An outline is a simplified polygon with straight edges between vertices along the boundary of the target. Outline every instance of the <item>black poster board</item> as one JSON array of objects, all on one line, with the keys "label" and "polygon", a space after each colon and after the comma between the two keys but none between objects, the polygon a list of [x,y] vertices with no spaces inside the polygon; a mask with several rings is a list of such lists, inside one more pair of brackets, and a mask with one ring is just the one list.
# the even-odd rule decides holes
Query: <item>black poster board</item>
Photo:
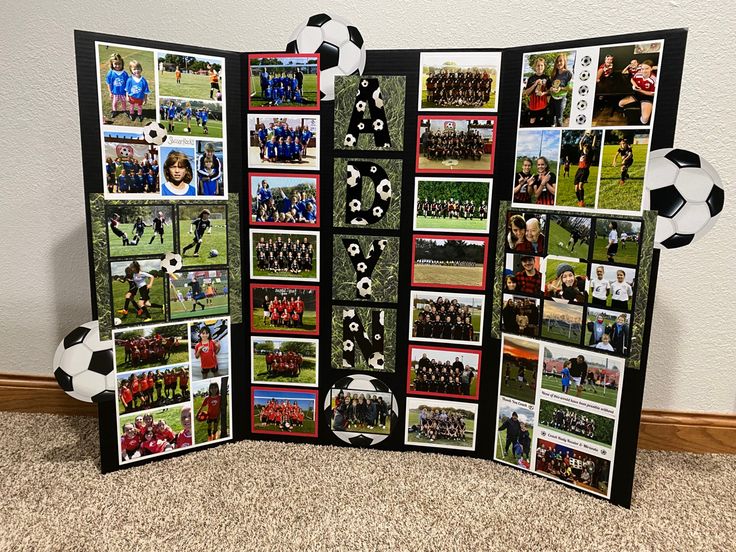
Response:
[{"label": "black poster board", "polygon": [[[398,404],[396,425],[386,439],[373,445],[376,449],[425,451],[494,459],[501,350],[501,341],[491,328],[496,302],[493,265],[497,255],[497,231],[502,203],[511,200],[519,109],[523,53],[562,50],[604,45],[665,40],[660,62],[663,67],[655,120],[651,129],[650,150],[673,146],[681,74],[685,50],[686,30],[678,29],[500,50],[488,49],[463,49],[467,52],[500,52],[502,56],[498,74],[497,112],[487,115],[493,121],[493,171],[484,175],[493,178],[490,224],[487,247],[487,270],[481,291],[473,292],[484,296],[483,340],[468,349],[483,352],[478,399],[466,403],[475,405],[473,449],[422,447],[405,444],[407,407],[407,362],[410,345],[410,308],[412,259],[413,206],[419,118],[431,114],[418,111],[420,53],[434,50],[368,50],[363,76],[405,76],[403,150],[349,151],[334,149],[334,102],[322,102],[319,111],[296,115],[307,117],[319,115],[320,164],[319,173],[320,196],[319,257],[320,266],[319,285],[319,385],[309,388],[317,391],[317,436],[277,435],[252,432],[251,335],[251,297],[248,288],[257,281],[249,278],[248,268],[251,261],[250,231],[260,229],[251,222],[248,198],[251,171],[248,167],[248,114],[268,115],[262,110],[247,110],[248,54],[205,49],[79,31],[75,33],[85,196],[104,192],[96,71],[95,42],[103,42],[225,58],[225,92],[227,96],[227,129],[229,194],[240,194],[240,266],[242,270],[240,311],[230,325],[232,440],[257,439],[336,445],[350,445],[336,436],[325,419],[323,403],[333,384],[346,375],[360,373],[377,377],[391,388]],[[394,372],[377,372],[334,369],[331,356],[332,306],[339,305],[348,308],[361,305],[360,301],[332,300],[334,235],[354,235],[399,239],[397,300],[383,305],[397,310]],[[367,159],[402,160],[400,227],[383,230],[337,228],[333,224],[333,197],[338,184],[333,169],[336,159]],[[613,478],[609,481],[611,503],[630,506],[637,442],[659,253],[652,251],[649,292],[641,341],[640,361],[637,368],[627,367],[617,415],[618,419]],[[114,401],[99,403],[101,466],[103,473],[187,452],[186,449],[144,459],[131,464],[120,463],[118,445],[118,416]],[[92,247],[93,233],[91,222],[88,226],[93,315],[98,316],[98,296],[96,290],[97,261]],[[87,220],[92,220],[91,203],[87,201]]]}]

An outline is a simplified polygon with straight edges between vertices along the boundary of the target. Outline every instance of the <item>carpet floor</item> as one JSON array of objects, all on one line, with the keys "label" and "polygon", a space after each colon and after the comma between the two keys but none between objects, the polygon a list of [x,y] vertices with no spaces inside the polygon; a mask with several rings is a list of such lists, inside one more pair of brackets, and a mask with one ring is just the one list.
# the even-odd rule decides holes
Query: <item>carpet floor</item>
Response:
[{"label": "carpet floor", "polygon": [[540,478],[488,461],[412,452],[404,453],[251,441],[241,442],[103,476],[99,474],[97,421],[87,418],[1,412],[0,421],[0,550],[113,550],[117,551],[220,550],[393,550],[560,550],[565,552],[607,550],[736,551],[736,456],[639,451],[632,510],[623,509]]}]

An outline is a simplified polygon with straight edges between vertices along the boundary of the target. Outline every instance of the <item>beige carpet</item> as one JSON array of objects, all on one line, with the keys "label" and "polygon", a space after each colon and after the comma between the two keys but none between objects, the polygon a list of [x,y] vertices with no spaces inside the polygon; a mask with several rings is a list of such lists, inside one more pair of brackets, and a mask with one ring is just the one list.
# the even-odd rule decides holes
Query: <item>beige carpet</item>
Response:
[{"label": "beige carpet", "polygon": [[736,543],[736,456],[643,452],[639,454],[633,507],[630,512],[556,484],[491,462],[419,453],[401,453],[263,442],[242,442],[104,476],[98,473],[97,423],[88,418],[0,413],[0,550],[48,550],[183,551],[258,550],[266,552],[286,550],[503,550],[559,550],[564,552],[602,550],[735,551]]}]

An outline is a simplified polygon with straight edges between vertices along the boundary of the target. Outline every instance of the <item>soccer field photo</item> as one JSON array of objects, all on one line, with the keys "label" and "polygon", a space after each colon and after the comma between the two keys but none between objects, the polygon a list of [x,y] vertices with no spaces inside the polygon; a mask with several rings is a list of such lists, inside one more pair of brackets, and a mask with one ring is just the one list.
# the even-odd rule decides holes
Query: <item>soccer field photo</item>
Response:
[{"label": "soccer field photo", "polygon": [[[631,211],[639,211],[641,207],[649,141],[648,131],[638,131],[606,130],[602,155],[600,186],[597,208],[604,209]],[[622,148],[620,140],[625,139],[631,151],[631,156],[628,161],[623,161],[627,154],[622,154]]]},{"label": "soccer field photo", "polygon": [[[228,261],[227,240],[227,207],[222,204],[199,204],[195,205],[178,205],[179,229],[179,250],[185,267],[194,266],[203,266],[226,265]],[[209,211],[208,220],[209,226],[202,231],[199,238],[197,232],[203,227],[197,222],[205,209]]]},{"label": "soccer field photo", "polygon": [[566,435],[578,440],[601,444],[607,447],[611,446],[613,439],[614,419],[585,411],[565,405],[555,403],[542,399],[540,403],[538,416],[539,424],[559,433]]},{"label": "soccer field photo", "polygon": [[499,84],[498,73],[500,67],[501,57],[499,52],[422,52],[420,56],[420,76],[419,110],[436,111],[472,111],[483,112],[496,110],[496,98]]},{"label": "soccer field photo", "polygon": [[[175,366],[124,373],[117,376],[118,404],[118,412],[130,413],[162,406],[186,402],[190,400],[189,389],[185,394],[180,385],[180,375],[189,376],[189,364]],[[146,398],[142,392],[137,401],[133,394],[133,400],[126,408],[120,396],[124,385],[133,393],[134,389],[140,389],[140,381],[144,377],[148,378],[149,394]],[[167,388],[164,378],[174,382]],[[153,380],[153,387],[149,386]],[[153,397],[152,401],[148,397]]]},{"label": "soccer field photo", "polygon": [[251,307],[251,329],[256,332],[263,333],[286,334],[317,334],[319,330],[319,319],[318,315],[319,301],[319,287],[313,286],[291,286],[261,285],[251,284],[250,289]]},{"label": "soccer field photo", "polygon": [[467,236],[420,235],[415,234],[413,238],[412,285],[436,287],[440,288],[473,289],[480,290],[484,288],[486,275],[488,238],[475,238]]},{"label": "soccer field photo", "polygon": [[489,207],[491,200],[492,179],[477,179],[415,178],[414,212],[414,230],[442,230],[476,232],[480,233],[488,232],[490,223]]},{"label": "soccer field photo", "polygon": [[420,398],[407,398],[407,417],[404,443],[408,445],[465,450],[475,450],[476,433],[475,426],[478,404]]},{"label": "soccer field photo", "polygon": [[318,350],[319,346],[318,340],[302,339],[286,339],[251,337],[251,383],[279,383],[297,385],[317,385]]},{"label": "soccer field photo", "polygon": [[160,121],[170,135],[174,135],[219,138],[223,138],[223,116],[222,103],[217,101],[187,100],[162,96],[159,100]]},{"label": "soccer field photo", "polygon": [[463,116],[429,116],[419,118],[417,132],[416,172],[455,174],[487,174],[493,171],[493,161],[495,118],[469,120]]},{"label": "soccer field photo", "polygon": [[225,88],[222,79],[222,70],[224,66],[224,59],[220,58],[189,54],[183,54],[167,52],[159,52],[156,69],[158,70],[159,92],[161,96],[172,96],[177,98],[222,100],[218,97],[218,92],[224,93]]},{"label": "soccer field photo", "polygon": [[[494,458],[523,467],[528,468],[531,454],[531,446],[535,432],[533,427],[535,416],[531,409],[513,403],[501,398],[499,400],[495,451]],[[518,437],[507,442],[507,435],[508,427],[498,430],[505,425],[515,425],[516,422],[528,432],[528,440],[523,438],[523,434],[519,433]]]},{"label": "soccer field photo", "polygon": [[320,97],[319,88],[319,54],[306,55],[278,53],[266,56],[255,54],[248,55],[248,109],[265,109],[269,108],[280,109],[318,110]]},{"label": "soccer field photo", "polygon": [[[97,45],[101,114],[103,123],[108,125],[141,127],[156,119],[157,100],[155,83],[156,69],[153,50],[133,47],[124,47],[116,45],[102,43]],[[131,62],[138,62],[142,69],[141,76],[146,81],[149,91],[142,106],[141,118],[136,107],[133,111],[133,105],[126,97],[126,89],[132,91],[131,85],[127,85],[127,81],[132,77]],[[116,100],[113,106],[113,92],[120,92],[114,96]],[[134,121],[131,117],[131,111],[137,117]],[[121,64],[114,67],[116,61]],[[108,87],[108,75],[111,83]]]},{"label": "soccer field photo", "polygon": [[251,429],[254,433],[277,434],[293,434],[298,436],[317,437],[316,418],[316,412],[317,392],[306,390],[302,391],[281,389],[265,387],[253,387],[251,394],[251,404],[253,415],[251,422]]},{"label": "soccer field photo", "polygon": [[[614,407],[616,406],[618,392],[617,388],[605,387],[596,380],[595,388],[595,392],[586,388],[582,392],[579,397],[588,401],[594,402]],[[561,382],[561,378],[557,375],[547,374],[543,374],[541,385],[546,390],[563,393]],[[568,394],[570,396],[578,396],[575,391],[573,384]]]},{"label": "soccer field photo", "polygon": [[[109,252],[111,258],[119,257],[151,255],[162,255],[174,250],[173,237],[173,207],[169,205],[133,205],[119,204],[106,206]],[[116,235],[116,230],[124,235]]]},{"label": "soccer field photo", "polygon": [[577,258],[588,260],[587,259],[589,255],[591,232],[591,219],[586,217],[582,217],[571,215],[553,215],[550,220],[547,247],[548,255]]},{"label": "soccer field photo", "polygon": [[[641,231],[641,222],[618,219],[605,219],[599,218],[596,222],[594,247],[593,252],[593,260],[616,264],[637,265],[639,253],[639,238]],[[611,254],[611,248],[607,249],[612,231],[618,243],[615,254]]]},{"label": "soccer field photo", "polygon": [[[114,325],[118,326],[165,320],[165,300],[164,296],[165,274],[160,267],[160,259],[151,260],[131,261],[117,261],[110,263],[112,311]],[[138,278],[144,283],[141,288],[136,282]],[[148,300],[144,300],[144,293],[148,296]]]},{"label": "soccer field photo", "polygon": [[229,292],[228,270],[193,271],[176,273],[177,278],[169,276],[169,311],[171,320],[196,317],[201,318],[208,318],[214,316],[227,314],[229,310]]},{"label": "soccer field photo", "polygon": [[556,205],[561,206],[593,208],[595,202],[600,160],[600,153],[603,131],[562,130],[558,183],[556,194]]},{"label": "soccer field photo", "polygon": [[578,305],[558,302],[551,300],[545,300],[543,306],[543,315],[541,333],[542,338],[576,344],[580,344],[583,316],[583,307]]},{"label": "soccer field photo", "polygon": [[250,230],[250,248],[251,252],[250,267],[250,276],[254,279],[291,279],[312,282],[319,282],[319,232],[290,232],[286,230]]},{"label": "soccer field photo", "polygon": [[136,370],[188,363],[189,355],[187,348],[187,324],[167,324],[134,330],[122,330],[114,332],[115,354],[115,364],[117,372],[128,372]]}]

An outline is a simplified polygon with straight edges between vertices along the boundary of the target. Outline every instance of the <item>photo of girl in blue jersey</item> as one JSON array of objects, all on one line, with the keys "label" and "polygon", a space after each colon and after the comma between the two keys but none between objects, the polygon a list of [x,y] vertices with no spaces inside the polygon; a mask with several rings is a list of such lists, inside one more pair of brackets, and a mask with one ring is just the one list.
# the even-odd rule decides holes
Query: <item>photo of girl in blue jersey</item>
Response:
[{"label": "photo of girl in blue jersey", "polygon": [[319,223],[319,176],[307,174],[299,175],[287,175],[256,173],[250,173],[250,188],[249,205],[251,216],[251,223],[260,225],[285,226],[304,226],[317,227]]},{"label": "photo of girl in blue jersey", "polygon": [[161,156],[166,158],[165,159],[161,173],[161,196],[192,196],[196,195],[196,189],[193,183],[194,177],[193,164],[194,166],[194,148],[181,147],[178,146],[174,147],[161,147]]},{"label": "photo of girl in blue jersey", "polygon": [[101,115],[103,124],[119,126],[143,126],[156,118],[156,96],[153,73],[156,68],[153,51],[143,48],[122,46],[102,43],[97,46],[97,54],[98,74]]},{"label": "photo of girl in blue jersey", "polygon": [[159,101],[159,111],[160,119],[165,126],[169,134],[187,136],[206,136],[214,138],[223,138],[223,114],[221,102],[184,99],[162,96]]},{"label": "photo of girl in blue jersey", "polygon": [[221,142],[213,142],[197,141],[196,149],[197,153],[196,175],[197,181],[197,195],[204,196],[222,196],[225,194],[224,187],[223,168],[224,170],[223,148]]},{"label": "photo of girl in blue jersey", "polygon": [[307,56],[298,54],[249,55],[249,94],[248,105],[249,109],[312,110],[319,110],[320,95],[319,90],[319,54],[311,54]]}]

